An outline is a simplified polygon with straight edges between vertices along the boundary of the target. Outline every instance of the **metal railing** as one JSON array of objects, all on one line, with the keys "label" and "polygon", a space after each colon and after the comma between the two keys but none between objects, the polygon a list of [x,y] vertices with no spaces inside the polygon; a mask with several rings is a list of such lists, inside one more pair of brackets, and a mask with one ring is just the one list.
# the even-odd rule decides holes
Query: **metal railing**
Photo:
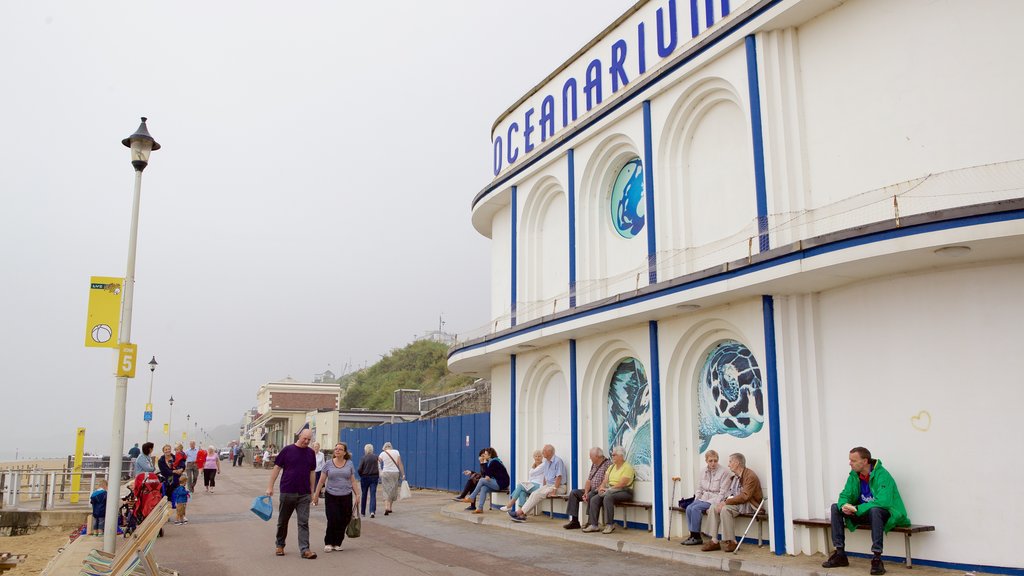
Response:
[{"label": "metal railing", "polygon": [[[91,495],[100,480],[109,481],[109,468],[83,470],[79,472],[65,468],[54,469],[38,468],[12,468],[0,470],[0,508],[51,510],[56,508],[59,504],[70,504],[76,494],[79,505],[87,506]],[[74,476],[79,476],[80,481],[78,491],[72,490]]]}]

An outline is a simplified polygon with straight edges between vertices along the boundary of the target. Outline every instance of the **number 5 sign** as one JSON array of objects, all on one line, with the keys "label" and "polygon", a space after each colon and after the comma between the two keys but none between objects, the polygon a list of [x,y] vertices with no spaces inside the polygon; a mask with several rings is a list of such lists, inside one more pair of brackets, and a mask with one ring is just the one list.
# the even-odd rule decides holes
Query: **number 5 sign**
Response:
[{"label": "number 5 sign", "polygon": [[129,343],[120,344],[117,365],[117,377],[134,378],[136,369],[137,345]]}]

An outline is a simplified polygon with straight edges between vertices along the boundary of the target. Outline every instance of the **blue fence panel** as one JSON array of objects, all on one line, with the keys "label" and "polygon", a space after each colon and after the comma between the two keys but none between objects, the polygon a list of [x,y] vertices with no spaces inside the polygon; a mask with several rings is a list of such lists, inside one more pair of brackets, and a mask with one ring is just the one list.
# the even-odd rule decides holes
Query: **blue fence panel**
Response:
[{"label": "blue fence panel", "polygon": [[490,445],[490,413],[482,413],[431,420],[382,425],[371,428],[344,429],[339,432],[340,440],[347,443],[358,461],[363,453],[363,446],[367,443],[373,444],[375,452],[379,454],[385,441],[389,441],[400,452],[410,485],[417,487],[459,492],[466,478],[461,473],[464,469],[477,470],[478,464],[476,457],[479,450]]}]

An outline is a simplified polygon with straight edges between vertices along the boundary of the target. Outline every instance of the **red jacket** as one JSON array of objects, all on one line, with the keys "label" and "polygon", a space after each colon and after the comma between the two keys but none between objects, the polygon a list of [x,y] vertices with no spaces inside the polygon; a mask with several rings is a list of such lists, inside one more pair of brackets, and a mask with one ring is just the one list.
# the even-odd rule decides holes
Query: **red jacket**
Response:
[{"label": "red jacket", "polygon": [[207,458],[207,451],[200,449],[197,453],[196,462],[196,467],[202,469],[204,466],[205,462]]}]

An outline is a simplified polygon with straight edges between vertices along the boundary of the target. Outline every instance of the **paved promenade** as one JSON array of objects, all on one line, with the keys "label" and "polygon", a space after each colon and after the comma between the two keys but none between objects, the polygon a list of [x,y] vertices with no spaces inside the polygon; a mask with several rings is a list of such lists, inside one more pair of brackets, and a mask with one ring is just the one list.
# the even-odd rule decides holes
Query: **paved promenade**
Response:
[{"label": "paved promenade", "polygon": [[[248,511],[252,498],[264,492],[270,471],[227,467],[220,477],[215,494],[206,494],[200,487],[189,507],[189,525],[179,526],[168,524],[153,550],[158,562],[185,575],[245,576],[336,570],[354,570],[393,575],[469,575],[586,574],[590,576],[618,576],[629,573],[655,576],[708,574],[718,570],[778,575],[801,575],[824,574],[820,557],[779,557],[755,546],[741,549],[740,554],[705,553],[654,537],[642,530],[618,530],[611,535],[589,534],[561,529],[563,521],[536,517],[523,524],[510,523],[505,514],[496,511],[474,516],[463,511],[464,505],[450,501],[452,494],[415,490],[411,499],[395,504],[395,515],[364,518],[362,538],[345,540],[343,552],[323,552],[323,538],[326,522],[322,506],[313,509],[310,522],[311,547],[320,558],[308,561],[299,556],[294,518],[291,522],[285,557],[274,556],[275,519],[265,523]],[[82,538],[66,551],[47,576],[69,576],[78,572],[74,560],[100,544],[98,538]],[[853,567],[830,571],[844,576],[868,573],[868,561],[855,558]],[[961,573],[915,566],[915,576],[949,575]],[[900,563],[887,563],[890,574],[905,570]]]}]

